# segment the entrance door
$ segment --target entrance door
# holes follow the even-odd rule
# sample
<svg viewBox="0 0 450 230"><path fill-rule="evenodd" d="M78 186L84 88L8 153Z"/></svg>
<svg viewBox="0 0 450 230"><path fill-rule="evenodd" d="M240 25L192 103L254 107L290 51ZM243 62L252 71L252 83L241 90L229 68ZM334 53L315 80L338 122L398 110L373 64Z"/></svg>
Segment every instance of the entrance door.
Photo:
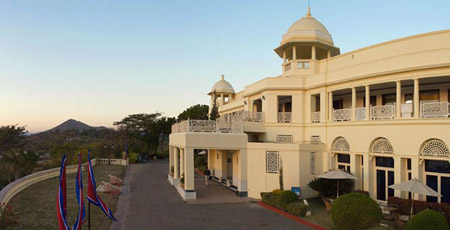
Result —
<svg viewBox="0 0 450 230"><path fill-rule="evenodd" d="M227 156L227 178L230 182L231 184L233 180L233 163L232 161L233 157L233 153L228 153Z"/></svg>
<svg viewBox="0 0 450 230"><path fill-rule="evenodd" d="M394 190L387 187L389 186L393 184L394 184L394 171L383 169L378 169L376 170L377 182L377 200L379 200L386 201L388 197L394 196Z"/></svg>

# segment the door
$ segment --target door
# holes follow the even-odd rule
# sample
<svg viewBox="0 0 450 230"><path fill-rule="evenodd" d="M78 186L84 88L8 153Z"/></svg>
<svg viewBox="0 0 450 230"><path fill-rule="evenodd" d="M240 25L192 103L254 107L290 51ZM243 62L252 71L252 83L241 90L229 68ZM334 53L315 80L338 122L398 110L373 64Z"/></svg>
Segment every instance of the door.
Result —
<svg viewBox="0 0 450 230"><path fill-rule="evenodd" d="M233 165L232 158L233 160L233 155L232 153L228 153L227 156L227 178L230 182L231 183L232 183L233 175Z"/></svg>
<svg viewBox="0 0 450 230"><path fill-rule="evenodd" d="M394 190L387 187L394 184L394 171L382 169L378 169L376 170L377 188L377 200L386 201L388 197L390 197L394 196Z"/></svg>

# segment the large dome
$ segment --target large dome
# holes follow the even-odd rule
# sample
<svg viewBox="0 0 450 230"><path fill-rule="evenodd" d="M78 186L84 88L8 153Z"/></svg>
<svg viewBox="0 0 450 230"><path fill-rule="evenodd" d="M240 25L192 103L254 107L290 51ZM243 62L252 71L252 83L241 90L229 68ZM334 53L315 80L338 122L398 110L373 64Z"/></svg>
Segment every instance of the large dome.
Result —
<svg viewBox="0 0 450 230"><path fill-rule="evenodd" d="M222 75L220 80L219 81L215 83L210 92L209 95L213 94L215 92L218 94L234 94L235 92L233 88L230 83L225 80L224 79L224 75Z"/></svg>
<svg viewBox="0 0 450 230"><path fill-rule="evenodd" d="M309 8L307 15L294 23L288 30L286 34L284 35L281 43L282 45L292 41L313 41L318 40L324 43L329 45L333 45L333 41L331 36L325 26L313 17L311 16Z"/></svg>

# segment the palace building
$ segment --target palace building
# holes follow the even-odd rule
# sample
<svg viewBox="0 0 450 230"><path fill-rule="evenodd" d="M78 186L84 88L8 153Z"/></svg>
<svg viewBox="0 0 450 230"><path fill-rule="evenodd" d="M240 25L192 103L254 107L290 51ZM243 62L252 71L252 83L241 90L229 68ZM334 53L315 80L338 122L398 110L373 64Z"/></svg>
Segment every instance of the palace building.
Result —
<svg viewBox="0 0 450 230"><path fill-rule="evenodd" d="M169 179L185 199L195 199L194 160L194 150L206 150L211 175L241 196L260 198L260 193L279 188L279 178L282 169L285 190L300 186L302 197L312 197L318 194L306 185L318 175L331 169L342 169L348 171L360 179L355 181L355 189L369 191L371 198L385 202L390 195L407 198L408 194L388 189L389 185L416 178L440 193L442 197L421 197L417 199L439 202L450 202L450 86L450 30L437 31L411 36L378 44L341 54L326 27L313 17L308 8L308 13L293 24L282 37L280 44L274 51L283 60L281 75L262 79L247 86L237 93L232 86L223 76L208 93L211 98L211 105L217 104L220 117L216 120L187 120L174 125L170 137L170 156ZM180 177L184 183L180 186Z"/></svg>

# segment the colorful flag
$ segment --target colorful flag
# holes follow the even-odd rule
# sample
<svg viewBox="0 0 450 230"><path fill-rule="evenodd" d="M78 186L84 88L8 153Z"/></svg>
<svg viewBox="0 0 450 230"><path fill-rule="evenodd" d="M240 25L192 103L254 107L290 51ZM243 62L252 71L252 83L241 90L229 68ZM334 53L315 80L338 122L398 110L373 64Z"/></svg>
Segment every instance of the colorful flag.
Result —
<svg viewBox="0 0 450 230"><path fill-rule="evenodd" d="M82 173L81 154L80 152L79 155L79 161L77 174L76 179L76 194L79 208L78 213L77 219L73 227L73 230L80 230L82 225L85 221L85 212L84 201L83 192Z"/></svg>
<svg viewBox="0 0 450 230"><path fill-rule="evenodd" d="M117 221L118 220L114 217L112 212L96 193L96 184L92 167L90 155L90 149L88 152L88 193L87 197L88 201L97 206L101 208L101 209L105 214L107 216L113 221Z"/></svg>
<svg viewBox="0 0 450 230"><path fill-rule="evenodd" d="M70 228L67 223L67 218L66 220L67 212L66 191L66 156L64 155L62 159L62 160L59 179L59 186L57 198L57 213L59 228L61 230L70 230Z"/></svg>

